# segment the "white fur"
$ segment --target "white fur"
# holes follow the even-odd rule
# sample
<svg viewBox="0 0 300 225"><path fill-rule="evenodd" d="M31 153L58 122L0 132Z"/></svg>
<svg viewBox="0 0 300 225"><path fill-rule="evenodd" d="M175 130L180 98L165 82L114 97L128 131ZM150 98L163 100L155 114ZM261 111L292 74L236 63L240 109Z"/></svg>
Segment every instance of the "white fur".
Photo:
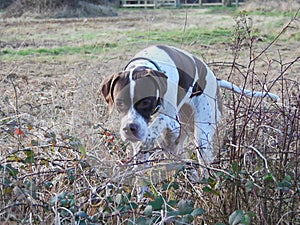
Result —
<svg viewBox="0 0 300 225"><path fill-rule="evenodd" d="M135 84L136 83L133 79L132 76L134 69L135 68L131 69L129 77L130 93L130 99L132 107L133 107L134 90Z"/></svg>
<svg viewBox="0 0 300 225"><path fill-rule="evenodd" d="M230 82L223 80L218 80L218 85L223 88L231 90L237 93L243 94L249 97L258 97L262 98L264 97L268 97L275 101L277 101L279 100L279 96L269 92L263 92L251 91L246 89L242 89Z"/></svg>
<svg viewBox="0 0 300 225"><path fill-rule="evenodd" d="M127 140L133 142L141 141L144 142L149 134L149 131L148 126L146 122L143 117L139 114L137 112L133 107L131 107L127 114L121 118L120 133L122 140ZM133 123L136 124L138 127L139 128L139 132L138 137L134 136L132 133L128 132L126 132L126 129L128 129L129 125Z"/></svg>

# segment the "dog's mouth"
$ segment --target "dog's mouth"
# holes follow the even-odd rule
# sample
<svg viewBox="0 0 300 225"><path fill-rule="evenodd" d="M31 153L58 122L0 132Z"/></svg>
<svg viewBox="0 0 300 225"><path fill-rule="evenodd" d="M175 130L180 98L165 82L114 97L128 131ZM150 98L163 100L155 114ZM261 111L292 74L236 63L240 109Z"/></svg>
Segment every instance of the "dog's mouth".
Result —
<svg viewBox="0 0 300 225"><path fill-rule="evenodd" d="M121 136L124 141L126 140L127 141L134 142L143 141L144 139L144 138L137 136L131 133L121 132Z"/></svg>
<svg viewBox="0 0 300 225"><path fill-rule="evenodd" d="M142 141L140 138L133 136L126 136L125 139L127 141L133 142L133 143L137 142Z"/></svg>

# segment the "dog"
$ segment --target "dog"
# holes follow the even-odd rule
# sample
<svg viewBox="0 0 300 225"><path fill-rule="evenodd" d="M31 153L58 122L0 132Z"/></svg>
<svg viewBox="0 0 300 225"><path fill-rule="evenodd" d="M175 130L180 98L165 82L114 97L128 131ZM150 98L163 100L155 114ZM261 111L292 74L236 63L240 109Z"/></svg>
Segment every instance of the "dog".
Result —
<svg viewBox="0 0 300 225"><path fill-rule="evenodd" d="M175 47L164 45L156 45L146 48L138 53L130 60L122 71L114 74L107 78L103 81L101 90L111 112L115 108L119 113L121 118L120 123L120 134L122 139L132 142L136 151L146 151L157 146L167 151L175 152L177 154L184 153L184 143L191 133L198 149L198 158L208 165L213 161L213 138L222 116L222 109L219 88L222 87L247 96L256 97L269 97L274 100L280 98L276 95L268 92L253 92L249 90L243 90L230 82L216 78L211 69L200 59L194 55Z"/></svg>

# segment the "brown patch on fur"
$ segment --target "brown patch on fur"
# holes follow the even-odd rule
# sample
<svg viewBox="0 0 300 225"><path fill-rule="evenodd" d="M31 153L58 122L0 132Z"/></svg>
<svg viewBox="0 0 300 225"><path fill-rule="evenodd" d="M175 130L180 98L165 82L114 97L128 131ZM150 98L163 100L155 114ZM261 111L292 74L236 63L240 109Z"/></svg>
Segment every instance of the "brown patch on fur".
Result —
<svg viewBox="0 0 300 225"><path fill-rule="evenodd" d="M196 96L202 94L204 89L206 85L206 78L207 70L205 65L199 59L195 57L191 57L188 55L184 54L176 49L172 48L170 48L167 46L159 45L158 47L164 50L170 57L174 62L176 64L179 75L178 94L177 103L180 103L181 101L185 96L189 88L193 85L196 73L196 67L197 67L199 79L198 80L194 86L192 91L193 91L192 95L189 97Z"/></svg>
<svg viewBox="0 0 300 225"><path fill-rule="evenodd" d="M199 78L193 88L193 92L191 97L193 96L197 96L203 93L204 88L205 90L206 83L206 79L207 69L203 62L198 59L199 58L194 57L195 62L198 69L198 74Z"/></svg>
<svg viewBox="0 0 300 225"><path fill-rule="evenodd" d="M111 113L113 108L114 102L113 93L116 82L119 80L122 75L122 72L118 72L120 73L116 73L110 76L104 80L103 81L101 85L101 89L102 95L103 95L105 99L108 104L109 112Z"/></svg>
<svg viewBox="0 0 300 225"><path fill-rule="evenodd" d="M163 72L155 71L150 69L142 68L141 69L137 68L133 73L132 78L136 82L136 86L138 89L138 91L135 91L135 101L138 101L146 97L151 97L149 96L156 97L156 89L158 88L160 96L158 97L162 98L165 93L167 89L167 77ZM113 110L115 99L118 95L129 96L130 91L129 88L129 79L130 71L121 71L121 72L114 74L107 78L102 82L101 89L103 95L109 107L109 113ZM154 84L156 88L150 85Z"/></svg>

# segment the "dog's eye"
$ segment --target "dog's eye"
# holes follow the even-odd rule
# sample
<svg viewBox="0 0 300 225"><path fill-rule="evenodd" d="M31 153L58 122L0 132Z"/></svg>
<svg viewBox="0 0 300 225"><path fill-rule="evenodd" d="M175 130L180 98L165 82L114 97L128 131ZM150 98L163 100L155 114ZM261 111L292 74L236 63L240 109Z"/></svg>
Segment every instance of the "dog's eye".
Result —
<svg viewBox="0 0 300 225"><path fill-rule="evenodd" d="M149 99L145 98L147 99L143 99L138 103L138 107L141 109L147 109L151 107L152 106L152 102L151 99Z"/></svg>
<svg viewBox="0 0 300 225"><path fill-rule="evenodd" d="M117 100L116 103L116 105L117 109L121 111L125 109L126 107L125 102L121 100Z"/></svg>

